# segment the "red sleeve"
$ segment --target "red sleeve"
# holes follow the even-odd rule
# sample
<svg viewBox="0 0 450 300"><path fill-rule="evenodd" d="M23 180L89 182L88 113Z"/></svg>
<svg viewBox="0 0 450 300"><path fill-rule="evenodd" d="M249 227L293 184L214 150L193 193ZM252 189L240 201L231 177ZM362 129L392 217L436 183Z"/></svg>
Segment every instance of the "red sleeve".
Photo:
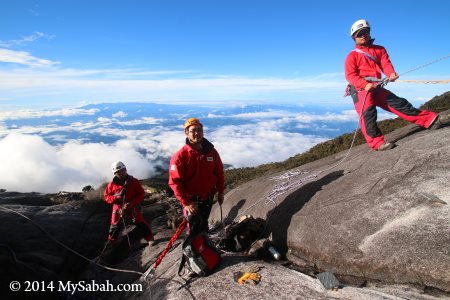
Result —
<svg viewBox="0 0 450 300"><path fill-rule="evenodd" d="M359 75L359 69L357 59L357 53L353 51L351 52L350 52L345 61L345 76L348 82L352 85L357 89L364 89L365 87L368 83L364 78Z"/></svg>
<svg viewBox="0 0 450 300"><path fill-rule="evenodd" d="M216 186L218 193L223 194L224 192L224 173L223 164L220 157L219 153L216 150L217 159L216 172L217 180L217 184Z"/></svg>
<svg viewBox="0 0 450 300"><path fill-rule="evenodd" d="M112 189L112 183L109 183L106 187L104 193L104 197L105 201L109 204L114 204L115 196L114 198L114 193Z"/></svg>
<svg viewBox="0 0 450 300"><path fill-rule="evenodd" d="M383 47L382 46L380 50L381 52L381 59L380 61L383 73L388 77L393 73L395 72L394 68L391 62L388 54L385 48Z"/></svg>
<svg viewBox="0 0 450 300"><path fill-rule="evenodd" d="M189 196L186 190L183 185L183 181L185 173L185 168L182 160L182 156L180 152L177 152L172 158L170 162L169 169L169 185L174 192L177 199L181 202L183 206L189 205L190 203Z"/></svg>

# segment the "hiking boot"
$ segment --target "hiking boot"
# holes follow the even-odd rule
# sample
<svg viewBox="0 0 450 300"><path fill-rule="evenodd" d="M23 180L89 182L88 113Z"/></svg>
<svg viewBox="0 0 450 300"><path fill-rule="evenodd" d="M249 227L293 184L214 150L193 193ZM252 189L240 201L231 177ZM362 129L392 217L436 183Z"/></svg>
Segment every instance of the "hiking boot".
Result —
<svg viewBox="0 0 450 300"><path fill-rule="evenodd" d="M152 232L150 232L150 235L145 237L145 239L149 246L152 246L156 244L154 236L154 233Z"/></svg>
<svg viewBox="0 0 450 300"><path fill-rule="evenodd" d="M381 146L376 149L376 151L382 151L389 150L395 147L396 146L395 143L388 142L384 142Z"/></svg>
<svg viewBox="0 0 450 300"><path fill-rule="evenodd" d="M432 130L436 130L441 128L450 123L450 115L438 115L432 123L430 127L428 129Z"/></svg>

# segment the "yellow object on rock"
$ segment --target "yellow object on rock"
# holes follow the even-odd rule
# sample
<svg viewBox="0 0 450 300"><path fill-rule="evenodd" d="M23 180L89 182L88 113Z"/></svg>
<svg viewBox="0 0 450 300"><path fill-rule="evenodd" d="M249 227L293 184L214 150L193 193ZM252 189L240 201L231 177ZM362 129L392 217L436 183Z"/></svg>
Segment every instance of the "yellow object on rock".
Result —
<svg viewBox="0 0 450 300"><path fill-rule="evenodd" d="M239 273L238 275L237 282L240 284L246 284L251 283L255 285L259 283L261 279L261 275L257 273L250 273L244 272L246 273L241 272L237 272Z"/></svg>

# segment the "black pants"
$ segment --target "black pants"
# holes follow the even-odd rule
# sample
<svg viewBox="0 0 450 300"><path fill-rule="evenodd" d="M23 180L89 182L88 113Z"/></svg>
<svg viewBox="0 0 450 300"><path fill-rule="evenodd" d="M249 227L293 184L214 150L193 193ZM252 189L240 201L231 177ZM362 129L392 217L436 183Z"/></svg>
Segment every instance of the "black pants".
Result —
<svg viewBox="0 0 450 300"><path fill-rule="evenodd" d="M189 222L189 235L195 235L201 232L207 232L209 228L208 227L208 221L212 207L213 203L213 197L209 197L209 198L205 200L199 199L196 201L198 209L198 213L194 215L190 215L185 209L184 214L187 218Z"/></svg>

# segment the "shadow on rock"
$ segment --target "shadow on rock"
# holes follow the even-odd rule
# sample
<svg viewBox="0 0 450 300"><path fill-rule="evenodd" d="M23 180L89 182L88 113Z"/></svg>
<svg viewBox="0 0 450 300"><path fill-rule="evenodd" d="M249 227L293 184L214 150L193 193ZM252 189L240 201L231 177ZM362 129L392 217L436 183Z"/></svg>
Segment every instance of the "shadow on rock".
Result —
<svg viewBox="0 0 450 300"><path fill-rule="evenodd" d="M340 170L341 171L336 171L329 174L319 180L306 184L285 198L285 200L272 210L267 213L267 222L268 234L272 234L272 242L282 254L287 252L287 232L291 222L292 216L299 212L306 203L324 186L343 176L344 171Z"/></svg>
<svg viewBox="0 0 450 300"><path fill-rule="evenodd" d="M412 124L410 125L400 129L396 132L390 134L390 140L393 142L398 142L398 141L410 136L411 136L421 131L427 130L426 129L417 125L414 125Z"/></svg>
<svg viewBox="0 0 450 300"><path fill-rule="evenodd" d="M244 205L246 201L246 199L242 199L234 205L230 210L226 218L226 221L230 223L237 217L239 211Z"/></svg>
<svg viewBox="0 0 450 300"><path fill-rule="evenodd" d="M188 281L179 277L175 277L171 279L158 279L157 285L152 285L146 290L136 297L140 300L139 296L145 297L149 297L151 299L169 299L171 294L175 292L165 288L168 286L172 282L176 283L179 286L177 290L185 290L191 297L191 299L197 299L193 293L190 289L192 284L195 280ZM125 299L126 297L128 295L125 295ZM132 295L135 296L137 295Z"/></svg>

